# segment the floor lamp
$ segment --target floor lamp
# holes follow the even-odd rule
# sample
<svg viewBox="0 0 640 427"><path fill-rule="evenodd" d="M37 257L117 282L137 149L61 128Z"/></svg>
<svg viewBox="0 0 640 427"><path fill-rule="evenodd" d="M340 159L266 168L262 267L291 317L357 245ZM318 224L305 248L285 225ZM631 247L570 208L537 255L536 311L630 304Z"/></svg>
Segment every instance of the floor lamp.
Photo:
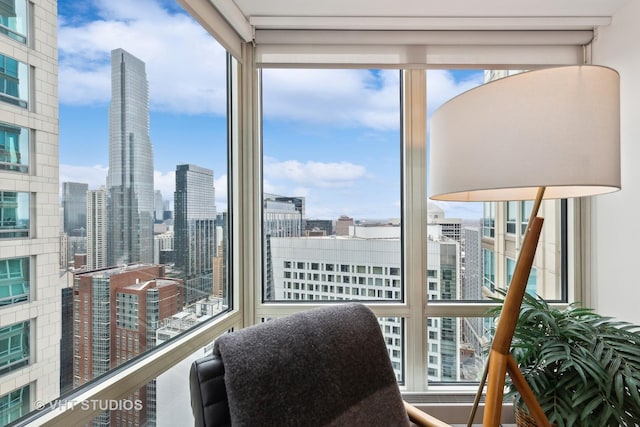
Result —
<svg viewBox="0 0 640 427"><path fill-rule="evenodd" d="M442 105L432 116L430 132L430 182L432 199L446 201L504 201L535 200L512 280L509 286L488 359L486 374L487 382L483 426L498 426L500 421L505 379L507 372L539 426L549 426L548 420L510 353L511 343L544 220L537 215L542 199L558 199L602 194L620 189L619 75L610 68L595 66L567 66L531 71L492 81L462 94ZM485 387L483 378L479 392Z"/></svg>

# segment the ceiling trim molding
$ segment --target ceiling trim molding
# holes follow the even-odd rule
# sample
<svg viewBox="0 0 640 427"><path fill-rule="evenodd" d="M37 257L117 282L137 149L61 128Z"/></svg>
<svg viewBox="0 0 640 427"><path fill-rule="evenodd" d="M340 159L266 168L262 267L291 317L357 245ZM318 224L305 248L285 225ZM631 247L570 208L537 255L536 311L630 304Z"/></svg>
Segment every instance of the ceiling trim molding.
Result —
<svg viewBox="0 0 640 427"><path fill-rule="evenodd" d="M567 45L432 45L312 45L284 45L256 44L256 64L262 68L283 67L297 67L338 68L342 67L373 68L449 68L453 67L493 68L530 69L542 66L573 65L583 63L583 47Z"/></svg>
<svg viewBox="0 0 640 427"><path fill-rule="evenodd" d="M248 42L252 41L254 36L252 27L244 14L238 7L234 1L224 0L208 0L227 21L244 41Z"/></svg>
<svg viewBox="0 0 640 427"><path fill-rule="evenodd" d="M242 57L242 40L236 31L208 0L178 0L179 4L208 32L232 55L240 61Z"/></svg>
<svg viewBox="0 0 640 427"><path fill-rule="evenodd" d="M342 30L590 30L596 27L609 25L612 21L611 17L605 16L581 17L465 17L368 17L356 16L352 17L338 16L253 16L249 18L249 25L257 30L261 29ZM224 0L210 0L216 2L224 2Z"/></svg>
<svg viewBox="0 0 640 427"><path fill-rule="evenodd" d="M256 30L255 35L256 45L373 45L381 46L392 45L528 45L564 45L583 46L588 44L593 40L594 34L592 30L559 31L555 30L547 31L499 31L495 30L479 31L357 31L335 30Z"/></svg>

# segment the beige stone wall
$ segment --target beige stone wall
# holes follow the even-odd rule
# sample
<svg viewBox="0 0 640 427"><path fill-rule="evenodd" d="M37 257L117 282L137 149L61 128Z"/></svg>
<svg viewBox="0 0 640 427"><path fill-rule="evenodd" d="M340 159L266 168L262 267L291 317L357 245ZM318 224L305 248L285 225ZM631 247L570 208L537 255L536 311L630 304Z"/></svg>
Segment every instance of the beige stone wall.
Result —
<svg viewBox="0 0 640 427"><path fill-rule="evenodd" d="M59 396L61 301L61 292L59 281L59 191L58 125L57 3L53 0L32 0L30 10L31 15L28 41L26 45L0 34L0 54L10 57L27 64L29 71L29 108L25 109L0 101L0 122L17 125L30 129L30 157L28 174L0 170L0 191L17 191L30 193L30 238L0 239L0 259L29 256L30 260L30 300L26 302L0 308L0 326L26 321L30 321L30 362L28 366L0 376L0 396L29 384L32 407L36 400L49 401Z"/></svg>

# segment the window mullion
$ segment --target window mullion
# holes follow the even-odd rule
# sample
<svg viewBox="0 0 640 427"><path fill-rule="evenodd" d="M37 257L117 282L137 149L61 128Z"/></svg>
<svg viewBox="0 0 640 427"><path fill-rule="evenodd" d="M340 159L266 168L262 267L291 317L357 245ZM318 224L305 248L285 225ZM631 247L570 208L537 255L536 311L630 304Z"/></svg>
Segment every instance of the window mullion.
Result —
<svg viewBox="0 0 640 427"><path fill-rule="evenodd" d="M405 296L411 315L405 319L406 341L406 386L408 391L422 391L426 386L426 358L426 327L424 307L426 288L426 242L426 117L426 70L403 70L402 87L402 95L403 169L403 266L405 290Z"/></svg>
<svg viewBox="0 0 640 427"><path fill-rule="evenodd" d="M232 144L233 172L234 234L234 243L233 272L234 290L238 289L238 293L234 294L243 313L244 325L248 326L254 323L255 304L258 300L259 292L256 288L261 281L261 260L260 235L260 191L260 166L261 150L259 126L258 122L260 115L258 74L253 61L253 46L246 42L243 46L243 62L239 64L240 116L238 146Z"/></svg>

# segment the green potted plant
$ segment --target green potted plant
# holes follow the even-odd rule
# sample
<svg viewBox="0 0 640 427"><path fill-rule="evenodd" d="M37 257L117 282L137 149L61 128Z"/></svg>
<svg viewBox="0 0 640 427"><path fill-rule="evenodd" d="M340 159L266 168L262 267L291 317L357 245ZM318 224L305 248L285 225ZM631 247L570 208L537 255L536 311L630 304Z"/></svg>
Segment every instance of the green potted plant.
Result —
<svg viewBox="0 0 640 427"><path fill-rule="evenodd" d="M640 424L640 335L638 326L598 315L592 309L579 307L575 302L564 309L552 308L543 298L525 295L512 343L512 353L520 369L551 423L558 426L635 426ZM509 391L506 396L513 396L518 426L535 425L526 412L526 408L512 385L508 382ZM489 311L492 316L499 317L501 306Z"/></svg>

